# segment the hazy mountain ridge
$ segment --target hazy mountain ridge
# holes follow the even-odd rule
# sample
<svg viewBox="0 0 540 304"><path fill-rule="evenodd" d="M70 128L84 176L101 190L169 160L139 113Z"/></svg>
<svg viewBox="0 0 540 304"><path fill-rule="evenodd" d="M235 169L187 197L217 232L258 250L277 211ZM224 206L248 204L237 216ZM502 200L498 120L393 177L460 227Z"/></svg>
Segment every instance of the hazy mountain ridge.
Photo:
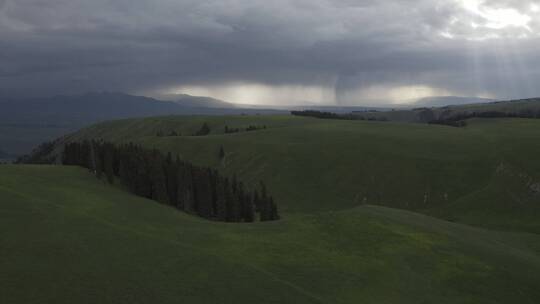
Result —
<svg viewBox="0 0 540 304"><path fill-rule="evenodd" d="M11 155L7 153L2 151L1 149L0 152L0 159L9 158L13 157Z"/></svg>
<svg viewBox="0 0 540 304"><path fill-rule="evenodd" d="M216 113L217 109L206 107L207 103L202 103L197 106L194 100L187 104L159 100L152 98L121 93L88 93L83 95L69 96L57 96L45 98L0 102L1 111L0 116L3 123L71 123L91 123L103 120L136 117L177 114L202 114L206 115L223 113Z"/></svg>
<svg viewBox="0 0 540 304"><path fill-rule="evenodd" d="M196 96L185 94L169 94L167 95L162 95L158 96L158 100L170 101L185 107L193 107L216 108L237 108L242 106L228 102L222 100L204 96Z"/></svg>
<svg viewBox="0 0 540 304"><path fill-rule="evenodd" d="M22 99L6 98L0 99L0 146L9 154L18 155L28 153L41 142L48 141L88 125L99 122L110 120L140 117L175 115L206 115L210 116L219 115L263 114L283 114L289 112L284 110L276 110L260 108L254 109L236 107L232 104L210 98L181 95L177 102L159 100L154 98L111 92L100 92L69 96L63 95L50 97Z"/></svg>

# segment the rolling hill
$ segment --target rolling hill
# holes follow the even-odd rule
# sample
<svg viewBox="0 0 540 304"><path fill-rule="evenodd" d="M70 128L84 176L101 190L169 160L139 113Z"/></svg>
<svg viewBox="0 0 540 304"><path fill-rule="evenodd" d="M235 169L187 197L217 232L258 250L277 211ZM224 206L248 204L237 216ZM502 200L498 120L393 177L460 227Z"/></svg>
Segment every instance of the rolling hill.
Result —
<svg viewBox="0 0 540 304"><path fill-rule="evenodd" d="M466 116L475 113L491 113L496 112L510 116L519 116L523 114L527 115L540 113L540 98L529 99L476 103L457 105L443 106L443 107L426 104L414 109L404 109L381 112L365 112L365 111L354 113L357 115L369 119L369 118L399 122L406 122L425 123L434 120L447 119L459 116Z"/></svg>
<svg viewBox="0 0 540 304"><path fill-rule="evenodd" d="M2 165L0 169L0 214L1 246L0 299L2 303L220 303L531 303L540 302L540 292L537 287L540 276L540 238L533 234L495 232L443 221L410 212L372 206L357 207L350 209L290 215L282 221L250 224L231 224L210 222L186 215L154 202L132 196L95 178L84 169L74 167Z"/></svg>
<svg viewBox="0 0 540 304"><path fill-rule="evenodd" d="M86 139L102 139L115 142L131 142L173 153L196 164L213 167L227 175L236 174L251 187L263 180L276 199L282 214L288 215L346 209L365 204L378 205L415 211L462 223L502 230L540 233L540 190L540 163L536 156L540 151L540 120L526 119L473 119L465 129L443 126L386 122L324 120L287 116L257 116L181 117L169 116L107 122L86 128L66 138L65 141L80 141ZM208 136L155 136L160 132L167 134L172 131L187 135L195 133L206 121L213 132ZM242 129L251 125L268 127L258 131L224 134L225 126ZM223 146L225 153L223 160L218 157L218 150ZM58 154L62 147L61 141L54 152Z"/></svg>

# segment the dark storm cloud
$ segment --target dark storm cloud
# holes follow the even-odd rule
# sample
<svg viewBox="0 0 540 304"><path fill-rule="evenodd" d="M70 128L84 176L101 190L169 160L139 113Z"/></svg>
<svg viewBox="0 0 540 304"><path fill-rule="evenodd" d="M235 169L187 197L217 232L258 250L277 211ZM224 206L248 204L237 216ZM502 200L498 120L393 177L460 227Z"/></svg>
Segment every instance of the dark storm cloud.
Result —
<svg viewBox="0 0 540 304"><path fill-rule="evenodd" d="M363 1L315 0L265 1L231 0L196 1L188 0L0 0L0 92L22 92L38 94L76 93L97 90L127 91L135 93L156 92L176 87L223 87L240 83L256 83L271 87L296 86L320 87L335 91L339 101L354 102L363 98L362 89L375 86L393 88L428 87L444 92L467 95L489 95L502 98L540 95L537 55L540 47L538 32L540 13L536 12L533 1L495 0L479 1L448 0L444 1L423 0Z"/></svg>

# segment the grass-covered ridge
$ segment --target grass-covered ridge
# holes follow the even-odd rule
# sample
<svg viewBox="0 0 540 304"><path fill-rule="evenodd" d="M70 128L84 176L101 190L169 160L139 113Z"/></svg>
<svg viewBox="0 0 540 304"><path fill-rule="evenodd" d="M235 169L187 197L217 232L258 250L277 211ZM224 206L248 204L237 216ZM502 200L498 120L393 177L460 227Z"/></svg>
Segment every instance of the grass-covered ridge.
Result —
<svg viewBox="0 0 540 304"><path fill-rule="evenodd" d="M0 228L1 232L0 291L1 303L215 303L217 299L223 303L539 303L540 295L537 284L540 279L540 238L535 234L494 232L446 222L405 211L369 206L339 211L319 212L307 215L292 215L278 222L247 224L230 224L210 222L174 211L167 207L128 194L99 180L82 168L51 166L21 166L1 165L0 170Z"/></svg>
<svg viewBox="0 0 540 304"><path fill-rule="evenodd" d="M540 120L526 119L472 119L466 128L386 122L323 120L286 116L180 117L171 116L108 122L93 126L75 134L69 139L98 138L119 142L133 141L147 147L175 153L197 164L214 167L226 174L237 173L242 180L254 184L263 179L278 202L282 213L287 214L346 209L363 204L374 204L419 211L454 221L504 230L540 232L540 194L537 190L540 182L540 160L536 157L540 152ZM209 136L155 136L160 130L166 134L172 130L184 134L194 134L206 121L212 130ZM250 125L265 125L268 129L224 135L224 128L244 128ZM226 156L222 160L218 153L222 145Z"/></svg>
<svg viewBox="0 0 540 304"><path fill-rule="evenodd" d="M469 117L511 117L534 118L540 118L540 98L527 99L481 103L437 107L424 107L412 109L408 109L378 112L362 112L354 113L357 117L395 121L404 122L418 122L425 123L429 122L438 123L461 120ZM459 124L454 125L459 127Z"/></svg>

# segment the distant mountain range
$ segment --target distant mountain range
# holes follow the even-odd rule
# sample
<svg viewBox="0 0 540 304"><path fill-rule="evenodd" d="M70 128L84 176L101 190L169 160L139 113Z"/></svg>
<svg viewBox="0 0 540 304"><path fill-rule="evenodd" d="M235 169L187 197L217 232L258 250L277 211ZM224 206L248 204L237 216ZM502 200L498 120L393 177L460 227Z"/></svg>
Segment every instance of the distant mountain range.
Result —
<svg viewBox="0 0 540 304"><path fill-rule="evenodd" d="M7 153L0 150L0 160L3 159L11 158L12 156Z"/></svg>
<svg viewBox="0 0 540 304"><path fill-rule="evenodd" d="M158 96L158 99L166 101L171 101L185 107L193 107L198 108L202 107L207 108L219 108L223 109L238 108L241 106L221 100L209 97L198 96L194 96L186 94L169 94L167 95L162 95Z"/></svg>
<svg viewBox="0 0 540 304"><path fill-rule="evenodd" d="M285 114L289 111L266 109L262 108L252 109L241 108L229 103L212 98L183 95L174 96L174 101L165 101L152 98L121 93L105 93L88 93L82 95L10 100L5 98L0 98L0 149L12 155L19 155L27 153L41 142L53 139L94 123L102 121L128 118L173 115L229 115L252 114Z"/></svg>
<svg viewBox="0 0 540 304"><path fill-rule="evenodd" d="M240 105L208 97L193 96L185 94L162 95L157 98L130 95L123 93L102 92L70 96L64 95L42 98L10 99L5 97L0 97L0 149L4 151L3 154L18 155L29 153L32 148L44 141L53 139L91 124L102 121L128 118L173 115L196 115L287 114L292 110L314 110L337 113L391 111L390 107L334 106L315 105L297 106L290 106ZM450 96L424 98L407 107L438 107L450 105L455 105L485 103L492 101L488 99Z"/></svg>
<svg viewBox="0 0 540 304"><path fill-rule="evenodd" d="M236 107L232 104L215 99L204 97L198 97L187 95L177 95L174 101L165 101L147 97L130 95L122 93L88 93L83 95L71 96L59 96L36 99L9 101L0 101L0 120L2 124L29 124L54 125L89 124L99 121L135 117L142 117L164 115L207 115L240 114L246 112L263 114L276 112L275 110L257 109L245 109Z"/></svg>

